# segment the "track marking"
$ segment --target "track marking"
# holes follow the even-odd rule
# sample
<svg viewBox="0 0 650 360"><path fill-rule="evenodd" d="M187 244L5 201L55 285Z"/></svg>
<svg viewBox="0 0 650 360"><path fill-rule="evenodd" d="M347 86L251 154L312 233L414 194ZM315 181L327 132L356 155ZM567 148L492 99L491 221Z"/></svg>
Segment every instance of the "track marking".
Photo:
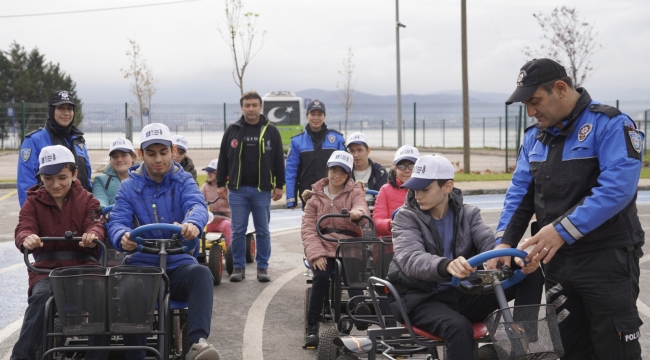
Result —
<svg viewBox="0 0 650 360"><path fill-rule="evenodd" d="M20 318L7 326L4 329L0 330L0 343L3 343L8 337L21 328L23 320L23 316L20 317ZM8 358L8 355L4 357Z"/></svg>
<svg viewBox="0 0 650 360"><path fill-rule="evenodd" d="M17 189L15 189L0 197L0 201L2 201L16 194L17 193Z"/></svg>
<svg viewBox="0 0 650 360"><path fill-rule="evenodd" d="M261 292L250 308L248 313L243 335L243 360L260 360L264 358L263 351L263 330L266 311L269 304L279 290L288 282L296 276L301 274L304 270L304 267L296 267L275 280Z"/></svg>
<svg viewBox="0 0 650 360"><path fill-rule="evenodd" d="M637 297L636 305L639 312L640 312L647 317L649 317L650 319L650 307L649 307L638 298Z"/></svg>
<svg viewBox="0 0 650 360"><path fill-rule="evenodd" d="M6 267L0 268L0 274L14 270L25 266L24 261L23 263L19 263Z"/></svg>

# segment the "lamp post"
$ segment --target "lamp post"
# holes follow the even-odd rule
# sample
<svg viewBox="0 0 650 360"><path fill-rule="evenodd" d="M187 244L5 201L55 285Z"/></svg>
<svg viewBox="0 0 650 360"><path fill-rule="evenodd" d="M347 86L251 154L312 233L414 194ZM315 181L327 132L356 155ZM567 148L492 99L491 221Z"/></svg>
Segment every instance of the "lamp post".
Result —
<svg viewBox="0 0 650 360"><path fill-rule="evenodd" d="M399 33L400 27L407 27L399 22L399 0L396 0L396 55L397 77L397 128L398 148L402 146L402 114L401 91L401 85L400 62L400 48L399 41L400 37Z"/></svg>
<svg viewBox="0 0 650 360"><path fill-rule="evenodd" d="M466 0L461 0L461 39L462 47L461 45L462 68L462 87L463 109L463 153L464 155L463 160L464 174L470 174L470 134L469 111L468 80L467 42L467 32L466 9Z"/></svg>

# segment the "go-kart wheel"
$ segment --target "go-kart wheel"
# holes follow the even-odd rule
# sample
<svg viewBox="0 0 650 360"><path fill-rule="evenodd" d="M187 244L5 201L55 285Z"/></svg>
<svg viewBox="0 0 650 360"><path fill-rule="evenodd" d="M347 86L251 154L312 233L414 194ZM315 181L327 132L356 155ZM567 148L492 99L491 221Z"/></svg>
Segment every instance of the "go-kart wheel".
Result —
<svg viewBox="0 0 650 360"><path fill-rule="evenodd" d="M343 350L334 344L334 338L341 336L338 330L334 327L329 327L324 330L320 332L319 340L319 344L317 352L317 360L336 360L339 355L343 355Z"/></svg>
<svg viewBox="0 0 650 360"><path fill-rule="evenodd" d="M308 310L310 297L312 288L308 286L305 290L304 307L304 335L305 339L307 335L308 315Z"/></svg>
<svg viewBox="0 0 650 360"><path fill-rule="evenodd" d="M255 259L256 253L256 244L255 235L251 233L252 234L247 234L246 239L246 262L249 263L253 263Z"/></svg>
<svg viewBox="0 0 650 360"><path fill-rule="evenodd" d="M233 274L234 268L234 261L232 251L232 244L227 247L227 248L225 256L226 270L229 275Z"/></svg>
<svg viewBox="0 0 650 360"><path fill-rule="evenodd" d="M337 360L359 360L360 358L356 356L355 355L350 353L345 353L347 354L340 355L340 356L335 359Z"/></svg>
<svg viewBox="0 0 650 360"><path fill-rule="evenodd" d="M492 344L486 344L478 348L478 359L481 360L499 360L498 354L494 345Z"/></svg>
<svg viewBox="0 0 650 360"><path fill-rule="evenodd" d="M210 251L208 255L208 267L213 275L214 281L214 285L219 285L222 279L223 265L223 255L220 248L218 246L214 246Z"/></svg>

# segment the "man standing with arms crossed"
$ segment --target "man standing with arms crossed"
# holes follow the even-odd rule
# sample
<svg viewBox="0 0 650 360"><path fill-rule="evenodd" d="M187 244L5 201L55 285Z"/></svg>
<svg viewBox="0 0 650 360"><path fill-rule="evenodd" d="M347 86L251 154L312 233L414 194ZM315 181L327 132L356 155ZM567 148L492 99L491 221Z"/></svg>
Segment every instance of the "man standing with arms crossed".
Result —
<svg viewBox="0 0 650 360"><path fill-rule="evenodd" d="M227 197L231 208L232 224L232 239L231 244L233 252L234 268L230 278L230 282L241 282L245 277L246 253L246 233L249 216L252 212L256 235L256 245L257 279L261 282L267 282L271 280L267 272L271 249L269 226L270 216L270 200L278 201L282 196L282 189L285 184L285 175L284 156L281 135L275 126L262 114L262 100L258 92L250 91L243 94L240 100L243 115L239 120L228 127L222 139L217 169L217 190L219 197Z"/></svg>
<svg viewBox="0 0 650 360"><path fill-rule="evenodd" d="M345 139L341 133L326 126L325 122L326 112L324 103L318 100L314 100L307 105L307 116L308 124L303 132L292 137L286 167L286 190L287 196L286 207L292 209L297 206L297 197L300 196L303 210L306 202L302 198L303 190L310 190L314 183L327 176L327 163L330 156L334 151L339 150L345 151Z"/></svg>
<svg viewBox="0 0 650 360"><path fill-rule="evenodd" d="M524 272L532 272L542 261L546 277L547 303L555 305L565 354L561 359L641 359L640 336L639 328L642 323L637 311L636 302L639 292L639 259L643 254L644 233L637 214L636 197L643 150L643 136L629 116L612 107L593 100L584 88L575 88L561 65L550 59L535 59L521 67L516 89L506 103L521 102L526 105L528 114L538 120L526 130L511 185L508 190L496 234L498 248L517 246L534 213L540 226L540 232L518 245L520 249L531 247ZM497 259L488 262L488 268L495 268ZM509 264L510 258L501 258L502 262Z"/></svg>

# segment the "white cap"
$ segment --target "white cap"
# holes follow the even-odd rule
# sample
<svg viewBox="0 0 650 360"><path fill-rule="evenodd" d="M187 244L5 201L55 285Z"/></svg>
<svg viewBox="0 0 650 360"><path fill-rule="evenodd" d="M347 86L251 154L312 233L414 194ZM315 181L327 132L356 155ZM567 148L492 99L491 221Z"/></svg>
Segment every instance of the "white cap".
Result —
<svg viewBox="0 0 650 360"><path fill-rule="evenodd" d="M404 145L397 150L394 157L394 164L398 164L401 160L409 160L415 163L420 156L418 149L410 145Z"/></svg>
<svg viewBox="0 0 650 360"><path fill-rule="evenodd" d="M176 145L179 148L185 151L189 148L188 144L188 140L183 136L179 135L175 135L173 136L172 137L172 144Z"/></svg>
<svg viewBox="0 0 650 360"><path fill-rule="evenodd" d="M202 170L211 172L212 171L216 171L218 163L218 159L213 159L209 164L208 166L202 169Z"/></svg>
<svg viewBox="0 0 650 360"><path fill-rule="evenodd" d="M454 176L454 168L450 161L445 157L437 155L426 155L419 158L415 163L411 177L400 187L415 190L421 190L425 188L435 180L453 180Z"/></svg>
<svg viewBox="0 0 650 360"><path fill-rule="evenodd" d="M56 145L52 146L47 146L42 149L39 155L39 170L36 175L56 175L69 163L75 163L75 157L69 149L61 145Z"/></svg>
<svg viewBox="0 0 650 360"><path fill-rule="evenodd" d="M334 167L335 166L339 166L343 168L349 174L353 166L353 159L352 155L344 151L338 150L334 151L328 160L327 164L328 168Z"/></svg>
<svg viewBox="0 0 650 360"><path fill-rule="evenodd" d="M135 152L131 141L127 139L120 137L117 138L112 141L109 151L109 156L113 151L117 150L122 151L126 153L133 152Z"/></svg>
<svg viewBox="0 0 650 360"><path fill-rule="evenodd" d="M140 148L144 150L149 146L153 144L162 144L168 146L172 146L172 137L169 129L166 125L159 123L152 123L142 128L140 139L141 143Z"/></svg>
<svg viewBox="0 0 650 360"><path fill-rule="evenodd" d="M355 132L349 136L347 143L347 147L348 145L357 143L358 144L364 144L369 147L369 144L366 135L360 132Z"/></svg>

